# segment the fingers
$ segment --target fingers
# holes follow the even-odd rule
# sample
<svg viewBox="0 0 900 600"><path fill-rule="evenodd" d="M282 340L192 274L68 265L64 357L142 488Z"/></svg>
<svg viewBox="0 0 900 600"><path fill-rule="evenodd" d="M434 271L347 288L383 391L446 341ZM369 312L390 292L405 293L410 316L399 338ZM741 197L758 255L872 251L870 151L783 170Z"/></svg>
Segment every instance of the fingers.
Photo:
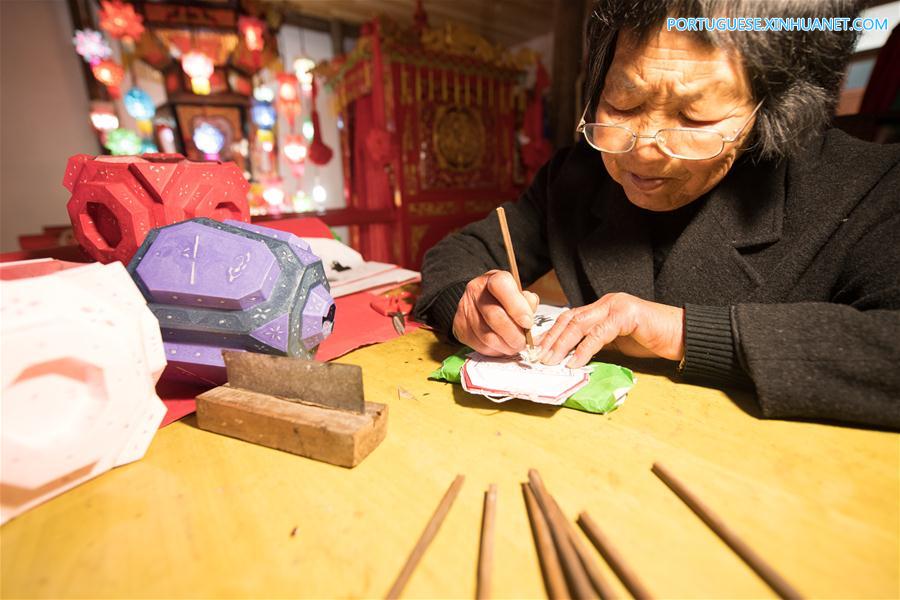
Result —
<svg viewBox="0 0 900 600"><path fill-rule="evenodd" d="M588 334L596 324L605 322L609 316L609 303L598 302L591 305L565 313L568 317L557 337L550 346L543 361L545 364L554 365L559 364Z"/></svg>
<svg viewBox="0 0 900 600"><path fill-rule="evenodd" d="M523 294L528 302L531 309L532 314L536 312L540 302L539 296L537 294L530 291L522 291Z"/></svg>
<svg viewBox="0 0 900 600"><path fill-rule="evenodd" d="M520 328L527 329L533 327L533 311L526 296L519 289L514 279L510 273L503 271L492 272L488 277L486 285L487 290L499 303L506 312Z"/></svg>
<svg viewBox="0 0 900 600"><path fill-rule="evenodd" d="M569 368L579 368L587 364L597 352L607 345L611 343L619 337L620 326L617 319L614 316L590 328L587 333L575 349L573 356L565 365Z"/></svg>
<svg viewBox="0 0 900 600"><path fill-rule="evenodd" d="M511 350L510 354L515 353L524 348L525 344L524 330L512 320L510 316L499 302L485 290L482 293L482 297L477 300L476 307L481 316L481 320L486 329L485 334L493 333L502 340L505 348Z"/></svg>
<svg viewBox="0 0 900 600"><path fill-rule="evenodd" d="M457 339L483 354L491 356L514 355L525 347L524 327L533 325L533 312L539 298L534 294L526 295L519 291L515 281L509 273L500 271L491 271L468 282L464 295L459 303L453 324L453 332Z"/></svg>

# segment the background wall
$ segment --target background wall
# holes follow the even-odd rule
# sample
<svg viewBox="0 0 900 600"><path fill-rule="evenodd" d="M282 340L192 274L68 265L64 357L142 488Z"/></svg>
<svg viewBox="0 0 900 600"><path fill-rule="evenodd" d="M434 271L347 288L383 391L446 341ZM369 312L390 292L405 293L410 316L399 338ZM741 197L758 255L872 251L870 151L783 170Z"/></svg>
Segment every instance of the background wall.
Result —
<svg viewBox="0 0 900 600"><path fill-rule="evenodd" d="M100 147L89 121L89 105L78 56L71 45L72 27L64 0L0 0L0 251L18 250L17 235L29 233L39 233L43 225L68 224L68 217L65 208L69 193L60 185L68 156L77 153L100 153Z"/></svg>

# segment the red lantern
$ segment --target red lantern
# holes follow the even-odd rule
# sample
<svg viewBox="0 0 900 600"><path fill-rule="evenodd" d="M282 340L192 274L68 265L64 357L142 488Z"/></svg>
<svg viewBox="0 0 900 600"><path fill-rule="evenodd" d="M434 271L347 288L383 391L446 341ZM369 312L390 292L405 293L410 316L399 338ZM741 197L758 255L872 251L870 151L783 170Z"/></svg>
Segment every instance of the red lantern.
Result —
<svg viewBox="0 0 900 600"><path fill-rule="evenodd" d="M295 75L287 73L282 73L277 76L279 108L287 117L291 128L293 128L295 116L300 111L300 100L298 86L298 80Z"/></svg>
<svg viewBox="0 0 900 600"><path fill-rule="evenodd" d="M115 98L119 98L121 94L119 86L124 78L124 69L117 63L111 60L106 59L97 63L92 66L92 72L96 79L107 87L110 94Z"/></svg>
<svg viewBox="0 0 900 600"><path fill-rule="evenodd" d="M255 52L261 51L264 47L265 43L264 36L265 27L263 22L257 18L249 17L240 17L238 21L238 27L248 50Z"/></svg>
<svg viewBox="0 0 900 600"><path fill-rule="evenodd" d="M144 30L141 16L136 13L132 5L124 3L119 0L101 0L101 8L99 12L100 26L111 36L118 39L136 40L140 38Z"/></svg>

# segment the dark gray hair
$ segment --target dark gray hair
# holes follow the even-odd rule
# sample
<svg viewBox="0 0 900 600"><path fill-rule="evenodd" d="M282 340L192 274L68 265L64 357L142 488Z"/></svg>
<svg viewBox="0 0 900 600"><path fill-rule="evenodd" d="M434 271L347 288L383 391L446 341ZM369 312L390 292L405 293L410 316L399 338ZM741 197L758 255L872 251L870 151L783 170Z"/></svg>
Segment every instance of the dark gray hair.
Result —
<svg viewBox="0 0 900 600"><path fill-rule="evenodd" d="M754 102L765 100L757 116L750 142L750 152L759 159L788 157L794 154L830 122L848 59L854 47L858 34L851 31L698 31L690 33L707 44L735 52L740 58L750 83ZM732 18L800 18L857 17L860 6L852 0L596 0L587 29L587 71L585 96L591 115L596 109L599 96L612 60L619 32L624 29L634 34L642 41L665 25L666 18Z"/></svg>

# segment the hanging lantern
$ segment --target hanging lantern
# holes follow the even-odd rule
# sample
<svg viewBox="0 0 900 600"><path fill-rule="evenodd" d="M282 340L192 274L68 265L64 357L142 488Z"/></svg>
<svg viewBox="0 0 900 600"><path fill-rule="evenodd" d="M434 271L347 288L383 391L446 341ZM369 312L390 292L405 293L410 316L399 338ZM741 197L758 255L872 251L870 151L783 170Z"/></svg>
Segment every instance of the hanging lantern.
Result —
<svg viewBox="0 0 900 600"><path fill-rule="evenodd" d="M269 130L274 127L276 120L276 111L271 102L263 102L258 100L254 100L251 110L251 117L255 125L259 128Z"/></svg>
<svg viewBox="0 0 900 600"><path fill-rule="evenodd" d="M139 135L133 131L126 129L115 129L107 133L104 145L113 155L136 155L141 153L142 141Z"/></svg>
<svg viewBox="0 0 900 600"><path fill-rule="evenodd" d="M312 140L314 133L314 129L312 121L309 119L305 119L301 126L301 131L303 135L308 141Z"/></svg>
<svg viewBox="0 0 900 600"><path fill-rule="evenodd" d="M147 92L138 87L132 87L124 96L123 101L126 112L136 120L141 121L152 119L155 116L156 110L155 104Z"/></svg>
<svg viewBox="0 0 900 600"><path fill-rule="evenodd" d="M105 103L93 103L90 118L92 125L97 131L104 132L111 131L119 127L119 120L115 113L111 104Z"/></svg>
<svg viewBox="0 0 900 600"><path fill-rule="evenodd" d="M207 55L201 52L195 51L190 51L183 55L181 61L182 67L185 73L190 77L193 93L199 95L208 95L211 89L210 84L210 78L214 71L214 65L212 59Z"/></svg>
<svg viewBox="0 0 900 600"><path fill-rule="evenodd" d="M274 135L271 130L259 129L257 132L257 141L260 145L263 151L267 153L274 151Z"/></svg>
<svg viewBox="0 0 900 600"><path fill-rule="evenodd" d="M119 0L100 0L101 8L99 12L100 27L115 39L136 40L140 38L144 30L141 16L137 14L131 4L124 3Z"/></svg>
<svg viewBox="0 0 900 600"><path fill-rule="evenodd" d="M286 104L299 104L299 96L297 87L298 83L298 80L296 76L288 73L282 73L277 76L278 82L278 96L280 101Z"/></svg>
<svg viewBox="0 0 900 600"><path fill-rule="evenodd" d="M324 187L319 182L317 177L316 182L312 190L312 196L313 200L320 209L322 208L327 200L327 192Z"/></svg>
<svg viewBox="0 0 900 600"><path fill-rule="evenodd" d="M291 163L300 164L305 160L308 152L308 149L301 136L294 135L290 135L285 138L285 142L283 148L283 152L285 156Z"/></svg>
<svg viewBox="0 0 900 600"><path fill-rule="evenodd" d="M305 57L302 57L295 60L293 64L294 72L299 82L306 91L310 90L312 85L313 75L311 71L315 66L315 62L310 59Z"/></svg>
<svg viewBox="0 0 900 600"><path fill-rule="evenodd" d="M260 86L253 89L253 98L261 102L265 102L272 103L275 97L274 91L270 88L265 86Z"/></svg>
<svg viewBox="0 0 900 600"><path fill-rule="evenodd" d="M93 64L109 57L112 55L112 50L100 32L89 29L83 30L76 30L73 42L77 53L88 63Z"/></svg>
<svg viewBox="0 0 900 600"><path fill-rule="evenodd" d="M284 190L276 185L270 185L263 192L263 199L272 207L277 207L282 205L284 200Z"/></svg>
<svg viewBox="0 0 900 600"><path fill-rule="evenodd" d="M225 137L221 130L208 122L203 122L194 129L192 137L195 147L206 155L206 159L216 160L225 143Z"/></svg>
<svg viewBox="0 0 900 600"><path fill-rule="evenodd" d="M260 20L253 17L240 17L238 20L238 28L246 46L250 51L257 52L263 50L265 43L264 38L265 24Z"/></svg>
<svg viewBox="0 0 900 600"><path fill-rule="evenodd" d="M93 64L92 68L92 72L96 79L107 87L110 95L117 99L121 94L119 87L125 75L124 70L119 64L111 60L106 59Z"/></svg>

